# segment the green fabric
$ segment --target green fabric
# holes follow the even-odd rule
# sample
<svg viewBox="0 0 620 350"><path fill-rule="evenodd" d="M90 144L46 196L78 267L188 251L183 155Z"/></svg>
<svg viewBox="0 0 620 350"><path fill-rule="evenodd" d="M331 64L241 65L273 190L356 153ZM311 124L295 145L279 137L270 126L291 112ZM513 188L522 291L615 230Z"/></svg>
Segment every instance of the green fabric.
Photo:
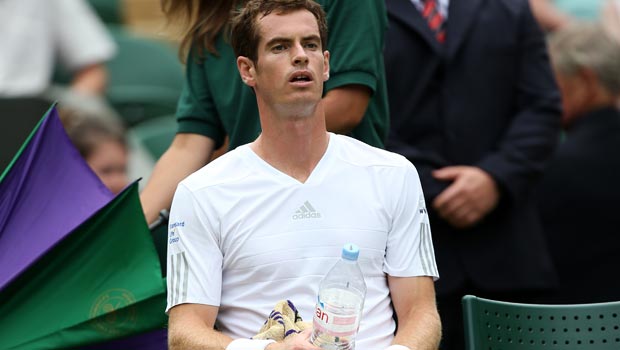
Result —
<svg viewBox="0 0 620 350"><path fill-rule="evenodd" d="M594 20L599 19L601 15L601 11L603 6L608 0L554 0L555 5L562 11L576 18L584 20Z"/></svg>
<svg viewBox="0 0 620 350"><path fill-rule="evenodd" d="M57 349L56 345L52 346L49 344L68 344L67 339L71 339L71 345L75 339L99 339L110 340L126 336L133 335L160 328L165 328L167 325L167 317L164 311L166 307L166 294L162 293L153 297L132 305L98 317L89 321L59 332L53 335L38 339L20 346L19 349ZM98 340L91 340L87 342L79 344L84 346L99 343ZM110 337L103 338L99 337L101 332L106 332L110 334ZM139 328L135 327L139 324Z"/></svg>
<svg viewBox="0 0 620 350"><path fill-rule="evenodd" d="M123 24L123 16L121 7L122 5L120 0L88 0L88 2L99 17L104 23L109 24Z"/></svg>
<svg viewBox="0 0 620 350"><path fill-rule="evenodd" d="M327 48L330 52L330 78L325 85L325 92L344 85L359 84L367 86L374 92L364 119L349 135L374 146L383 147L387 134L389 119L387 92L382 51L384 42L383 36L387 26L387 17L384 2L375 0L318 0L327 13L329 36ZM251 142L261 133L255 95L241 80L236 65L236 60L232 49L220 34L216 46L220 56L208 54L202 64L190 55L187 66L185 86L177 107L178 133L198 133L212 138L219 148L227 134L230 138L229 150L243 144Z"/></svg>
<svg viewBox="0 0 620 350"><path fill-rule="evenodd" d="M73 232L0 293L0 328L2 332L0 339L0 349L57 349L114 339L163 326L167 320L164 312L165 284L161 276L159 261L140 206L137 183L135 183Z"/></svg>

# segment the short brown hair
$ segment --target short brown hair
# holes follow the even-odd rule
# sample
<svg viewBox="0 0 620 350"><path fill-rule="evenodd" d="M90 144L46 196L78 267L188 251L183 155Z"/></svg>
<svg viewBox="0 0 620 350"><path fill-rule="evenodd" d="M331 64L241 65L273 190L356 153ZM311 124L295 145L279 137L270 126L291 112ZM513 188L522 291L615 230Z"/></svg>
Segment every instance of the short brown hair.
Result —
<svg viewBox="0 0 620 350"><path fill-rule="evenodd" d="M99 145L107 141L112 141L120 144L123 148L128 149L128 146L124 127L119 121L98 115L94 115L88 112L70 108L59 108L60 119L70 140L84 159L88 159Z"/></svg>
<svg viewBox="0 0 620 350"><path fill-rule="evenodd" d="M260 40L260 35L257 24L257 18L262 18L272 13L284 14L299 10L307 10L313 14L317 21L322 48L324 49L327 44L327 29L326 16L324 11L319 4L312 0L249 0L235 15L232 22L231 44L237 57L242 56L247 57L254 62L257 62L258 52L258 44Z"/></svg>

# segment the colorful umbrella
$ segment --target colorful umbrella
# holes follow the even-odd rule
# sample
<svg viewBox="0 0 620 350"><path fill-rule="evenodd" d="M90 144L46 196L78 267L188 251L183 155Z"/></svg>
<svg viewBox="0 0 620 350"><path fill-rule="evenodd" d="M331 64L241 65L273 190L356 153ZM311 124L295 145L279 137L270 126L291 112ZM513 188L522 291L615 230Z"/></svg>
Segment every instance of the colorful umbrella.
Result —
<svg viewBox="0 0 620 350"><path fill-rule="evenodd" d="M139 202L137 183L131 185L114 198L87 165L68 139L53 106L43 118L0 178L0 301L1 349L50 349L67 348L121 338L155 329L162 329L166 322L164 281L161 275L159 260Z"/></svg>

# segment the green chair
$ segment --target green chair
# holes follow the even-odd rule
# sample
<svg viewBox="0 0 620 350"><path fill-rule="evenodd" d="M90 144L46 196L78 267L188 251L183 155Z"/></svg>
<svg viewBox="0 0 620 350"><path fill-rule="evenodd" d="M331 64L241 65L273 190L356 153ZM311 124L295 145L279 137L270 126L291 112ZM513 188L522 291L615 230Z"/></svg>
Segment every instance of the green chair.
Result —
<svg viewBox="0 0 620 350"><path fill-rule="evenodd" d="M176 49L168 44L151 39L134 35L120 28L109 27L111 32L118 46L118 55L107 63L109 78L106 95L109 102L121 116L128 126L132 126L142 121L156 117L174 113L182 88L184 80L183 68L176 53Z"/></svg>
<svg viewBox="0 0 620 350"><path fill-rule="evenodd" d="M593 304L558 305L524 304L497 301L466 295L462 300L464 318L466 350L522 350L526 349L537 350L551 349L562 350L620 350L620 302L599 303Z"/></svg>
<svg viewBox="0 0 620 350"><path fill-rule="evenodd" d="M173 115L158 117L141 122L129 129L129 133L140 142L152 157L156 160L168 149L176 133L177 127L176 119Z"/></svg>
<svg viewBox="0 0 620 350"><path fill-rule="evenodd" d="M122 6L121 0L88 0L88 2L100 18L105 24L123 24L123 18L121 4Z"/></svg>

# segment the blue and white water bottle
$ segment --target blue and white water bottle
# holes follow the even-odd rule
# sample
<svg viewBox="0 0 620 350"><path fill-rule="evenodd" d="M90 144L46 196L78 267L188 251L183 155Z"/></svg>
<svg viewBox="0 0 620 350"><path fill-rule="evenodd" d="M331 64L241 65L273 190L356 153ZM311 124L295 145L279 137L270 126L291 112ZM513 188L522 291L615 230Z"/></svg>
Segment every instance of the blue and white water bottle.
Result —
<svg viewBox="0 0 620 350"><path fill-rule="evenodd" d="M313 319L313 330L310 341L323 349L334 350L353 350L355 346L355 341L363 311L363 306L367 288L358 262L359 252L359 247L354 244L348 243L343 247L340 259L325 276L320 283L315 312Z"/></svg>

